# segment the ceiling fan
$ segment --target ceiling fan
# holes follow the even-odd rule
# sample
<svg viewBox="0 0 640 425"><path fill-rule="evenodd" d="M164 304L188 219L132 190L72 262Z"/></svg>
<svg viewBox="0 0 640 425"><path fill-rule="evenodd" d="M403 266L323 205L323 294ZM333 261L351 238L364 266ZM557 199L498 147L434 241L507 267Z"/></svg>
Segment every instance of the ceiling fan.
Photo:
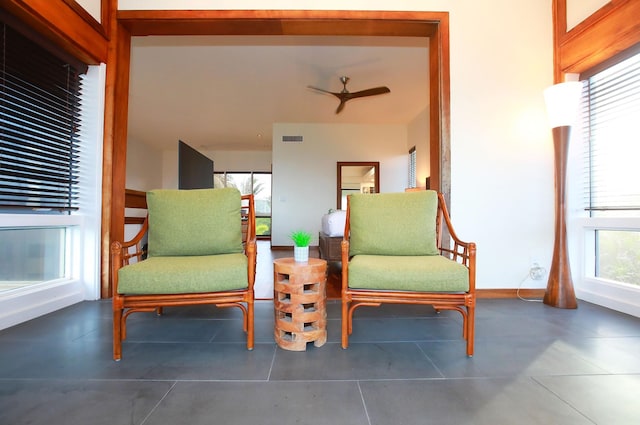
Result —
<svg viewBox="0 0 640 425"><path fill-rule="evenodd" d="M339 78L343 86L342 91L338 92L333 92L315 87L309 85L308 88L319 91L325 93L331 94L337 97L340 101L340 102L336 110L336 114L340 113L343 109L347 101L352 99L389 93L390 91L389 87L384 86L363 90L351 93L347 90L346 85L350 79L349 77L343 76Z"/></svg>

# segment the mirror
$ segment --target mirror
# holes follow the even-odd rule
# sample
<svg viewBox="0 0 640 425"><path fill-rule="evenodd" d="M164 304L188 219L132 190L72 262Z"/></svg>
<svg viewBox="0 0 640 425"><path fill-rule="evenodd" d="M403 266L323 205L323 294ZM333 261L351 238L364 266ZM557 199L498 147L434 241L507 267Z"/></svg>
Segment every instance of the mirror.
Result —
<svg viewBox="0 0 640 425"><path fill-rule="evenodd" d="M347 210L347 195L355 193L379 193L379 162L337 162L337 209Z"/></svg>

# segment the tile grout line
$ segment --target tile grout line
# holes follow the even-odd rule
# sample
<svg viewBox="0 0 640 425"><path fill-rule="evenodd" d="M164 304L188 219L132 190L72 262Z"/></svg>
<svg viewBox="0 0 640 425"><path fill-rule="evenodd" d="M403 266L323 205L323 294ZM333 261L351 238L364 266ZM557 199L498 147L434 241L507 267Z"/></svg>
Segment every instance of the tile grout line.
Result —
<svg viewBox="0 0 640 425"><path fill-rule="evenodd" d="M438 367L423 349L420 345L419 343L415 342L414 343L417 347L419 350L431 364L434 368L440 375L442 379L446 379L446 377L442 371Z"/></svg>
<svg viewBox="0 0 640 425"><path fill-rule="evenodd" d="M356 382L360 394L363 407L366 419L368 424L371 425L371 421L367 407L359 380L357 380Z"/></svg>
<svg viewBox="0 0 640 425"><path fill-rule="evenodd" d="M534 376L530 376L529 379L533 381L537 385L542 388L546 391L551 394L571 409L579 415L584 418L591 423L597 425L597 422L594 421L584 413L551 389L545 385Z"/></svg>
<svg viewBox="0 0 640 425"><path fill-rule="evenodd" d="M272 356L272 360L269 368L269 372L268 372L266 381L269 382L271 382L271 377L272 373L276 358L277 351L277 347L278 346L274 345L273 355Z"/></svg>
<svg viewBox="0 0 640 425"><path fill-rule="evenodd" d="M150 411L140 423L140 425L144 425L151 416L157 409L158 407L169 394L175 387L177 385L177 381L174 381L172 385L171 386L160 399L153 407Z"/></svg>

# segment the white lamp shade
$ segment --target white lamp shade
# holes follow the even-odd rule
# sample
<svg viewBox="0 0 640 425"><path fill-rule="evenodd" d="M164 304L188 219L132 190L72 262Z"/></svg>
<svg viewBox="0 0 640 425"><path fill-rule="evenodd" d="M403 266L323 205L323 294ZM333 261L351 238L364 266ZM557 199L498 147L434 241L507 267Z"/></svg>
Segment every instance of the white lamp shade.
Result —
<svg viewBox="0 0 640 425"><path fill-rule="evenodd" d="M549 122L551 128L563 126L571 126L575 121L580 103L582 90L582 83L578 81L573 81L556 84L545 89L544 95Z"/></svg>

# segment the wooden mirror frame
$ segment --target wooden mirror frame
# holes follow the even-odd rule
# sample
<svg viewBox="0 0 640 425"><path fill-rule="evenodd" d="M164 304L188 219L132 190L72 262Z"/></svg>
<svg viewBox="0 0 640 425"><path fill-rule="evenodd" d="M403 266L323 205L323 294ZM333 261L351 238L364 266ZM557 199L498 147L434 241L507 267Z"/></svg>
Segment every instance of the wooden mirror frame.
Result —
<svg viewBox="0 0 640 425"><path fill-rule="evenodd" d="M374 180L374 193L379 193L380 189L380 171L379 162L355 162L337 162L337 171L336 190L336 194L337 198L336 206L338 210L342 209L342 167L348 166L367 167L373 167L375 171Z"/></svg>

